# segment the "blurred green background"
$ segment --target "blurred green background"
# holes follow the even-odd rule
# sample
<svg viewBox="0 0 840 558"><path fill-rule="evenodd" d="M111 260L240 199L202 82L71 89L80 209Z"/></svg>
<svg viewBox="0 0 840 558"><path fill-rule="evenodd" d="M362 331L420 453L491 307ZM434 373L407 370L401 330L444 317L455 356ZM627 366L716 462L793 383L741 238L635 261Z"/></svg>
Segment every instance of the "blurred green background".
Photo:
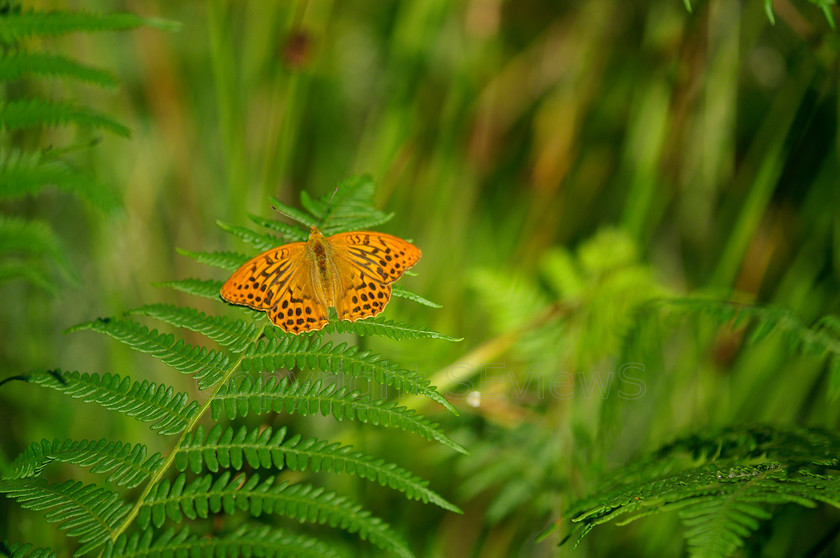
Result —
<svg viewBox="0 0 840 558"><path fill-rule="evenodd" d="M824 363L804 356L788 357L778 339L744 347L742 329L670 329L654 351L638 350L632 362L621 340L634 331L633 309L649 297L698 292L788 308L807 324L840 308L840 163L837 139L838 36L817 7L803 0L775 1L775 26L769 23L761 0L696 1L690 14L679 0L573 2L530 0L116 2L25 2L25 8L132 12L182 22L179 33L152 29L62 36L37 45L112 71L121 83L114 92L51 79L4 86L4 96L23 89L101 109L132 129L131 138L67 126L2 140L46 147L100 141L77 155L78 162L121 195L124 209L104 213L61 191L2 203L3 212L46 219L63 242L69 272L47 265L58 285L55 296L24 281L0 282L0 370L4 377L38 367L129 374L196 392L190 382L145 357L90 333L62 334L72 324L154 302L180 302L216 314L225 307L153 287L153 282L192 277L224 278L174 251L245 249L215 225L216 219L245 226L249 212L273 219L269 195L296 206L300 190L322 197L348 175L369 173L377 184L376 205L397 215L383 230L413 240L424 256L405 286L444 306L437 311L394 298L385 314L465 339L460 343L363 341L387 357L426 372L463 412L457 419L424 406L473 456L455 456L448 450L378 432L354 432L360 443L415 471L467 513L458 517L372 488L354 487L359 499L406 535L419 556L663 555L682 552L678 523L660 517L625 528L602 527L577 550L556 547L560 533L538 543L533 539L604 472L690 428L755 420L837 427L838 409L826 397L829 381ZM139 439L145 430L111 414L30 386L9 384L0 390L2 463L42 437ZM808 548L839 521L835 512L794 511L772 523L767 557ZM63 545L39 517L0 501L0 537ZM629 362L641 364L639 398L608 397L597 384ZM164 442L149 438L152 449L166 450ZM802 541L797 526L815 534Z"/></svg>

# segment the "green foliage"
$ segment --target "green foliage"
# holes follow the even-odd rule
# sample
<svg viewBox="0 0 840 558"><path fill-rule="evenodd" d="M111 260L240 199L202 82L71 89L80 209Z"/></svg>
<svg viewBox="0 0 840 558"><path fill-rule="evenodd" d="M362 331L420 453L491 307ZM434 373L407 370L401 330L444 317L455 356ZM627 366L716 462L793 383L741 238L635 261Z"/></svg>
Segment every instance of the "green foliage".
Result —
<svg viewBox="0 0 840 558"><path fill-rule="evenodd" d="M47 440L31 445L9 466L0 483L0 490L28 509L49 511L46 517L81 543L76 556L104 547L104 556L156 554L167 550L211 555L215 552L263 552L277 556L293 553L293 545L301 545L302 554L341 555L340 546L265 527L249 526L209 539L198 537L188 529L174 530L172 524L243 511L256 518L270 514L343 529L399 556L412 556L405 542L387 524L347 496L296 480L302 473L341 474L370 481L403 494L406 498L435 504L445 510L460 513L460 509L430 489L427 482L401 466L344 444L291 433L290 428L236 426L223 423L252 414L318 415L401 430L465 453L464 448L447 437L436 423L386 398L373 398L320 379L262 379L263 374L318 371L336 374L339 380L352 377L428 398L455 413L454 407L433 388L422 374L407 370L376 353L345 342L336 344L324 338L331 333L360 333L384 335L393 339L416 338L456 339L424 328L379 319L332 327L296 336L269 325L264 313L247 310L247 320L208 315L193 308L153 303L126 313L153 319L196 333L219 348L190 344L174 333L162 333L128 317L102 318L76 326L68 331L90 330L108 335L136 351L152 355L172 369L195 378L198 390L209 390L200 403L170 386L108 374L101 375L55 370L33 372L8 378L44 386L147 423L159 435L180 435L169 452L148 455L147 445L105 440ZM112 488L143 488L136 499L105 487L73 481L53 485L41 477L51 462L72 464L102 475ZM357 201L354 212L333 212L331 221L357 223L372 194L369 181L344 182L342 188L360 187L362 194L342 198ZM169 284L218 301L220 282L191 279ZM206 263L223 267L248 258L235 253L189 254ZM266 237L239 227L227 227L235 235L260 246ZM293 471L297 475L285 481L271 473ZM200 422L210 413L214 424L206 429ZM265 538L255 542L247 536L264 533Z"/></svg>
<svg viewBox="0 0 840 558"><path fill-rule="evenodd" d="M762 426L730 427L692 434L664 446L652 454L608 476L609 482L592 495L573 504L568 515L574 526L566 540L576 535L578 542L597 525L613 522L622 526L643 517L677 511L685 529L685 536L692 556L723 557L732 556L759 526L760 521L769 519L777 506L790 503L813 508L818 501L840 508L840 485L837 481L837 467L840 462L840 438L821 430Z"/></svg>
<svg viewBox="0 0 840 558"><path fill-rule="evenodd" d="M47 548L33 548L33 545L29 544L22 545L13 543L8 545L8 546L0 542L0 551L6 556L10 558L53 558L57 555L53 551Z"/></svg>
<svg viewBox="0 0 840 558"><path fill-rule="evenodd" d="M809 0L809 2L820 8L827 22L828 22L832 29L836 28L835 21L831 10L832 6L836 5L836 0ZM770 23L775 25L775 17L773 7L773 0L763 0L764 10L767 18ZM690 0L684 0L684 4L687 11L692 12L693 8Z"/></svg>
<svg viewBox="0 0 840 558"><path fill-rule="evenodd" d="M136 533L130 537L121 534L116 543L109 543L102 554L103 558L110 558L127 555L136 557L185 554L205 558L213 558L219 556L255 555L270 558L290 557L319 558L335 558L348 555L312 537L292 534L285 531L266 526L257 528L244 527L226 536L210 538L193 535L186 526L177 532L171 528L167 529L154 540L152 530L147 530L142 534Z"/></svg>
<svg viewBox="0 0 840 558"><path fill-rule="evenodd" d="M792 312L782 307L749 305L698 297L699 298L673 298L654 301L646 308L640 310L640 319L668 320L672 322L682 319L705 317L710 322L720 327L726 326L735 329L752 325L745 342L749 344L757 344L772 334L778 334L781 339L781 345L788 354L801 354L828 361L830 374L829 381L829 397L834 400L840 393L840 329L837 328L838 318L834 316L823 316L810 329Z"/></svg>
<svg viewBox="0 0 840 558"><path fill-rule="evenodd" d="M68 192L106 211L112 211L120 207L118 197L110 186L102 184L76 165L70 157L53 148L33 149L29 136L39 138L37 128L74 124L83 129L107 131L123 137L130 136L128 128L103 112L68 101L42 98L30 92L19 98L8 95L17 88L3 87L6 94L0 103L0 131L13 134L13 141L0 147L0 201L38 194L48 187L54 187ZM5 44L0 51L0 85L29 79L59 77L69 80L77 80L100 88L113 89L117 82L110 73L78 62L64 56L27 48L25 42L34 38L55 36L72 32L91 32L130 29L145 25L166 29L176 28L173 24L158 20L150 20L131 14L99 14L63 11L33 11L8 6L0 16L0 42ZM56 283L41 262L52 261L67 277L67 260L61 254L63 249L55 234L41 222L27 219L32 228L40 228L41 242L31 245L24 254L9 254L0 248L0 281L20 279L50 291L56 291ZM0 237L8 236L9 218L0 215Z"/></svg>

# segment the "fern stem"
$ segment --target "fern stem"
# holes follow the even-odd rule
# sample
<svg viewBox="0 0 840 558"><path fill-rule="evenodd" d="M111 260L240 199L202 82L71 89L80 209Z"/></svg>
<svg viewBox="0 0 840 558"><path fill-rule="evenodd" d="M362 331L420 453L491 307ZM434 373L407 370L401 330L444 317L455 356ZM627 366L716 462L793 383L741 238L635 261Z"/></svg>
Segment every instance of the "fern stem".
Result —
<svg viewBox="0 0 840 558"><path fill-rule="evenodd" d="M138 515L140 509L154 486L160 482L173 463L178 452L187 436L192 433L198 423L210 407L220 390L230 379L239 368L247 353L243 351L221 380L217 382L211 394L186 426L179 439L153 476L149 480L134 505L128 513L120 526L111 534L111 541L115 542L120 535L124 533ZM266 326L262 325L256 332L252 342L255 343L262 336Z"/></svg>

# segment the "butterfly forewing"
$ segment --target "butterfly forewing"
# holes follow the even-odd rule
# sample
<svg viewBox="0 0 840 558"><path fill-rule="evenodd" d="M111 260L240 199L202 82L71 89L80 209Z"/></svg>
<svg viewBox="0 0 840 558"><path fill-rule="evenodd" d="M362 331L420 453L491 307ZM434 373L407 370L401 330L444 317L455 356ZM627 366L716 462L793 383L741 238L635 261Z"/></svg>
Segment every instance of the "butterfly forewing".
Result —
<svg viewBox="0 0 840 558"><path fill-rule="evenodd" d="M305 255L306 243L299 242L286 245L270 250L254 258L239 268L223 286L221 290L221 297L231 303L249 306L259 310L266 310L271 321L276 325L288 332L297 333L314 329L321 329L328 321L326 308L316 302L311 285L309 270Z"/></svg>
<svg viewBox="0 0 840 558"><path fill-rule="evenodd" d="M289 284L292 277L302 264L305 243L299 242L278 247L263 253L244 264L226 281L221 290L221 295L223 299L234 304L246 305L259 310L271 309Z"/></svg>

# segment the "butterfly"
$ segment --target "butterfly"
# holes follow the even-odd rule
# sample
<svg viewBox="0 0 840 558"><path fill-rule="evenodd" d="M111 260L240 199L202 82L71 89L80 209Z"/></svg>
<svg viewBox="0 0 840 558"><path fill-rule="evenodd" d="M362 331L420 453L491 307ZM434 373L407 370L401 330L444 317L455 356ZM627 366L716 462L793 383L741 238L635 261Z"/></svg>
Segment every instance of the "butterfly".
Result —
<svg viewBox="0 0 840 558"><path fill-rule="evenodd" d="M421 258L421 251L411 243L388 234L365 231L341 233L326 237L313 225L306 242L297 242L279 246L261 254L241 266L222 286L220 296L228 302L266 311L270 320L285 331L294 334L322 329L328 322L328 308L335 308L339 319L352 321L380 314L389 301L392 292L390 284L397 280Z"/></svg>

